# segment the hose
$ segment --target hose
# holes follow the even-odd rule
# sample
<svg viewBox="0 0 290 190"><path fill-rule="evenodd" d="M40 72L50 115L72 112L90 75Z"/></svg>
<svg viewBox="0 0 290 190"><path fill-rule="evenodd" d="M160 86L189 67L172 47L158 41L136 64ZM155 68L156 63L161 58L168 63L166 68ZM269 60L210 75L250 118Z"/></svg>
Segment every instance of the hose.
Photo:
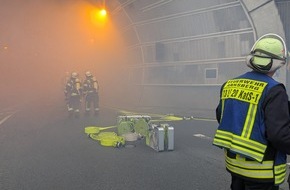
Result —
<svg viewBox="0 0 290 190"><path fill-rule="evenodd" d="M85 132L90 138L94 140L99 141L102 146L110 146L119 148L120 147L124 145L125 145L125 138L121 136L119 136L114 132L99 132L104 129L113 128L117 126L105 127L104 128L92 126L87 126L89 127L85 127Z"/></svg>

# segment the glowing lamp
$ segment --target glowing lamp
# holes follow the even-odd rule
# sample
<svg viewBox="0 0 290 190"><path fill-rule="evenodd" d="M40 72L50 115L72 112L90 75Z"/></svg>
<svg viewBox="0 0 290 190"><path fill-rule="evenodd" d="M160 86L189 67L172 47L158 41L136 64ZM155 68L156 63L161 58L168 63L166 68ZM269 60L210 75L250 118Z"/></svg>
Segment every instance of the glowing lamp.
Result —
<svg viewBox="0 0 290 190"><path fill-rule="evenodd" d="M100 16L104 17L108 14L107 13L105 9L101 9L103 10L100 10Z"/></svg>

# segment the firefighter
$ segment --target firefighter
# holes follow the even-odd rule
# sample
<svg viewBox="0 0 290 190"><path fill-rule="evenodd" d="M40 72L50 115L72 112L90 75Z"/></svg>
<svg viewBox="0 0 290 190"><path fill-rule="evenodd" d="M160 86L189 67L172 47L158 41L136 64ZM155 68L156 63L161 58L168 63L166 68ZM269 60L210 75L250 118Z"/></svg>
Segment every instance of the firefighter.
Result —
<svg viewBox="0 0 290 190"><path fill-rule="evenodd" d="M79 118L81 106L81 95L82 91L81 86L81 82L79 78L78 77L78 73L76 72L72 72L70 77L66 84L64 93L66 98L68 111L70 116L76 115L74 116Z"/></svg>
<svg viewBox="0 0 290 190"><path fill-rule="evenodd" d="M87 116L90 112L91 111L91 107L93 107L95 115L96 114L97 114L99 110L99 87L97 79L94 77L90 71L87 71L85 74L85 79L83 85L83 91L85 102L85 113Z"/></svg>
<svg viewBox="0 0 290 190"><path fill-rule="evenodd" d="M226 168L231 175L231 190L248 190L259 189L278 190L280 184L284 183L286 172L286 159L290 152L290 117L288 105L288 96L284 85L272 78L276 71L281 67L287 63L287 50L284 40L279 36L275 34L266 34L257 40L246 60L247 66L253 70L233 79L228 80L222 85L220 93L220 100L216 110L216 117L219 124L212 144L224 149Z"/></svg>
<svg viewBox="0 0 290 190"><path fill-rule="evenodd" d="M287 183L288 181L289 190L290 190L290 172L288 175Z"/></svg>

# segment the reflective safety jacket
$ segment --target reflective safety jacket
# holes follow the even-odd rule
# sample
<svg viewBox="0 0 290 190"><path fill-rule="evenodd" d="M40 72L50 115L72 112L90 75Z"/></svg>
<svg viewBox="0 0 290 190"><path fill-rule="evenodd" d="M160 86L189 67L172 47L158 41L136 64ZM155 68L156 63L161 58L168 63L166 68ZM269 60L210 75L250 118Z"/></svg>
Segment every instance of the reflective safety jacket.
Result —
<svg viewBox="0 0 290 190"><path fill-rule="evenodd" d="M272 78L264 74L258 73L253 71L227 81L222 87L220 101L217 111L217 118L219 122L219 125L212 144L225 149L226 167L229 172L235 175L246 178L259 181L273 182L278 185L284 182L286 171L286 154L272 147L267 138L265 122L265 114L263 106L266 97L271 89L276 86L281 84L276 81Z"/></svg>

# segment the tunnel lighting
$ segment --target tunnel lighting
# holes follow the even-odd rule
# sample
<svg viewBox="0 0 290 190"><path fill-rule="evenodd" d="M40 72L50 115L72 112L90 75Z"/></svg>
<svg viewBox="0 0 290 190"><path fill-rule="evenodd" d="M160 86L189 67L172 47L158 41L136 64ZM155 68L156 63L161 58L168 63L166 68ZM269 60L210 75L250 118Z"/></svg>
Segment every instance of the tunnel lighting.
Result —
<svg viewBox="0 0 290 190"><path fill-rule="evenodd" d="M95 23L104 23L107 19L107 13L106 9L95 9L91 11L91 18L94 24Z"/></svg>
<svg viewBox="0 0 290 190"><path fill-rule="evenodd" d="M107 15L107 11L105 9L101 9L103 10L100 10L100 15L101 17L105 17Z"/></svg>

